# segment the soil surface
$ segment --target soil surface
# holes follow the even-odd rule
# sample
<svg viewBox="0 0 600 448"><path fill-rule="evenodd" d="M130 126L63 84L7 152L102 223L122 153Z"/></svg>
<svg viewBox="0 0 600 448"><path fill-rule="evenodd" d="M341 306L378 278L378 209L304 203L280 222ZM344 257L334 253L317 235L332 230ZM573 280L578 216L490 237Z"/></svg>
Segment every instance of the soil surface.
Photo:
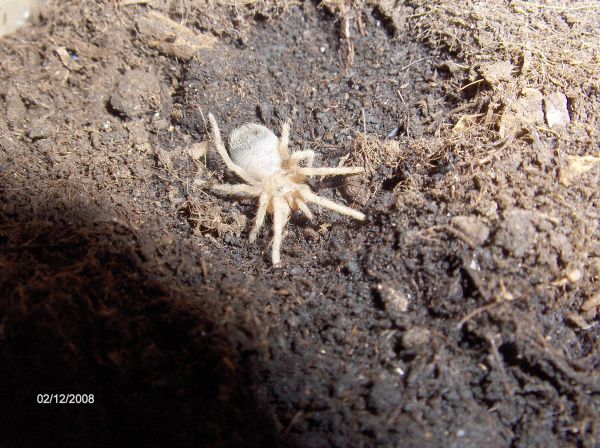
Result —
<svg viewBox="0 0 600 448"><path fill-rule="evenodd" d="M600 126L599 54L591 18L598 10L561 6L556 15L521 2L481 12L479 2L449 11L420 2L238 2L50 2L27 27L0 40L0 387L4 412L0 420L1 446L202 446L363 447L600 446L600 240L599 236ZM318 194L366 213L365 223L314 206L314 221L296 213L286 227L281 269L270 266L271 218L252 245L248 240L258 201L219 195L210 188L217 183L240 183L224 166L209 141L207 114L214 113L224 137L245 122L258 122L278 132L283 121L291 119L291 150L315 150L318 166L362 166L362 175L310 179L307 184ZM569 71L552 59L561 45L531 38L527 51L510 47L533 29L570 33L578 60ZM38 394L93 394L93 404L38 404Z"/></svg>

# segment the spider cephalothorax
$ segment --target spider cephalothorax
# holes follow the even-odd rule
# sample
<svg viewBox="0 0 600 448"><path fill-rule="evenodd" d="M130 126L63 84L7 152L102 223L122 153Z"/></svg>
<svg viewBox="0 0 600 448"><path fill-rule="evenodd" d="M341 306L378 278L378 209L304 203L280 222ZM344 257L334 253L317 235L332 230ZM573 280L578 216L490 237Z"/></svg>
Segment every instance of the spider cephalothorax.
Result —
<svg viewBox="0 0 600 448"><path fill-rule="evenodd" d="M310 219L314 217L307 204L313 203L359 220L365 220L365 214L351 208L314 194L304 182L306 176L325 176L357 174L365 170L360 167L312 167L315 155L313 150L298 151L290 153L288 149L289 139L289 123L283 124L280 139L269 128L253 123L244 124L230 134L229 154L221 139L220 131L213 115L209 114L212 138L218 152L229 169L245 182L245 184L222 184L212 187L217 191L230 195L245 195L259 198L258 210L250 237L251 242L255 241L264 222L267 212L273 213L273 227L272 262L275 267L281 264L280 251L284 228L289 219L291 211L300 210ZM305 166L299 165L302 160L307 161Z"/></svg>

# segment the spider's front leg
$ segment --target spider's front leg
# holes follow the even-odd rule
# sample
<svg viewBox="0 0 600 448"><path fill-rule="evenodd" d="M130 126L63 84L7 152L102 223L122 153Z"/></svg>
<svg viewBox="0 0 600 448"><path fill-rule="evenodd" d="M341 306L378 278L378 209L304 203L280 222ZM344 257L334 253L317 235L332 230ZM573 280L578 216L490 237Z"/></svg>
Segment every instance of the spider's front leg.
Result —
<svg viewBox="0 0 600 448"><path fill-rule="evenodd" d="M298 209L302 211L307 218L311 221L313 220L313 215L306 203L302 198L296 198L295 201L296 206L297 205Z"/></svg>

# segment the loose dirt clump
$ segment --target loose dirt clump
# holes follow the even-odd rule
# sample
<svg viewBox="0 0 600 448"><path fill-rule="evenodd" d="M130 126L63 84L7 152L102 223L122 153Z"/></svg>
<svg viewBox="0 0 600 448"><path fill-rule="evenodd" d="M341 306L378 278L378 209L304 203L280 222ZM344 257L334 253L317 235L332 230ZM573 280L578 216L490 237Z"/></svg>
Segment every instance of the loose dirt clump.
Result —
<svg viewBox="0 0 600 448"><path fill-rule="evenodd" d="M564 2L538 3L443 2L146 2L49 2L28 26L0 40L0 363L4 369L1 393L10 412L2 417L2 446L80 445L369 447L374 446L596 446L600 441L600 354L598 316L600 281L599 206L599 42L595 6ZM366 213L364 224L322 209L311 222L299 215L290 219L282 248L283 269L273 269L269 262L271 231L264 230L253 245L247 239L257 206L254 200L218 196L211 188L215 183L240 181L226 171L210 145L206 117L213 112L225 136L242 124L253 120L279 132L281 121L292 119L291 150L313 149L319 156L316 166L364 166L361 176L309 180L312 191ZM94 394L94 404L37 404L37 394Z"/></svg>

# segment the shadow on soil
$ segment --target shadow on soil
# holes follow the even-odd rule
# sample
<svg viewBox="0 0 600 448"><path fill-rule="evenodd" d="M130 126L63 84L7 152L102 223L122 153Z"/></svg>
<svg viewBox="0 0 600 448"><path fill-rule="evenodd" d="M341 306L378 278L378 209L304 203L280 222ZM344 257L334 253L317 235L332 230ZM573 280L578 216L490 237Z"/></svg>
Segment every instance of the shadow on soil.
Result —
<svg viewBox="0 0 600 448"><path fill-rule="evenodd" d="M152 270L139 252L139 235L130 227L104 218L106 212L89 205L37 197L26 194L6 200L10 192L26 190L20 186L4 186L0 191L3 206L0 210L0 316L0 364L3 370L1 383L4 411L0 421L2 446L119 446L133 441L138 446L279 446L273 427L246 386L252 373L238 364L240 353L225 336L209 306L209 294L190 297L165 281L159 268ZM94 404L57 404L54 394L82 394ZM39 404L38 399L52 400L52 404Z"/></svg>

